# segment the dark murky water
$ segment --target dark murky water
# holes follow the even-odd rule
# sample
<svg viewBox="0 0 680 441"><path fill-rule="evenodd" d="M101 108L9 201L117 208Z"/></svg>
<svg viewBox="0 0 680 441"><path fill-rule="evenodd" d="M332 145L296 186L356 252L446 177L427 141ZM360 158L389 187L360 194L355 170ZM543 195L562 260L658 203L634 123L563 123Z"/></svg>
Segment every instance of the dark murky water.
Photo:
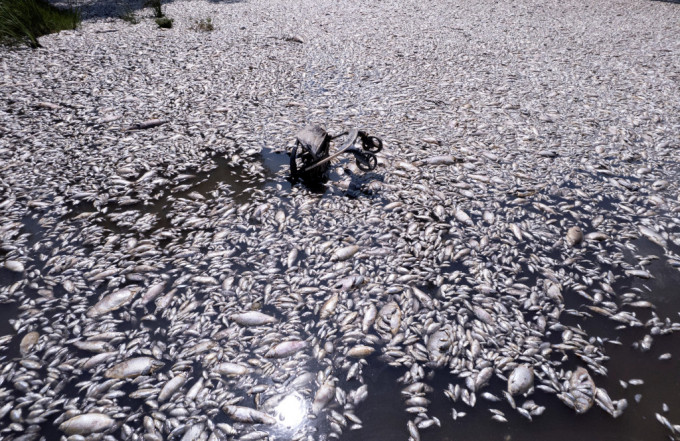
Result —
<svg viewBox="0 0 680 441"><path fill-rule="evenodd" d="M262 153L256 156L256 160L260 161L264 171L264 176L258 177L247 173L243 166L231 162L230 158L217 154L211 158L212 164L207 164L211 169L204 171L184 170L182 173L194 176L181 182L181 186L162 188L156 192L153 199L139 202L130 205L120 206L113 204L109 206L106 214L99 213L94 221L107 229L115 233L125 232L125 228L121 228L118 223L111 220L113 216L122 214L129 211L137 211L141 213L154 215L156 219L150 229L144 229L145 233L150 234L155 231L174 227L167 215L173 203L179 199L187 199L196 193L207 199L212 198L211 193L225 187L236 205L243 204L249 200L253 192L275 184L273 178L289 161L289 157L285 152L281 153L264 149ZM65 219L73 219L84 213L97 211L92 203L81 202L77 205L72 205L69 212L65 215ZM290 184L286 181L278 179L277 181L282 189L290 189Z"/></svg>
<svg viewBox="0 0 680 441"><path fill-rule="evenodd" d="M470 408L460 401L454 404L442 393L449 383L455 384L456 378L444 370L435 372L433 379L428 382L435 390L426 397L432 401L429 415L440 419L441 429L435 426L421 431L421 440L462 441L496 440L513 441L535 440L568 441L587 439L607 441L643 441L669 439L670 432L657 421L655 413L663 415L672 422L680 420L680 339L674 334L655 336L652 348L644 353L631 345L644 337L646 328L615 329L619 323L600 316L583 319L567 319L562 322L579 323L589 336L606 337L620 341L621 345L606 343L606 352L610 359L605 365L608 370L608 377L594 375L596 385L607 390L612 399L627 398L629 406L623 415L615 419L595 405L586 414L578 415L555 396L538 390L527 398L546 407L544 414L530 422L510 407L505 400L495 403L489 402L479 397L475 408ZM370 392L367 400L358 407L357 414L364 422L364 429L347 432L342 436L343 441L408 439L406 424L411 416L404 411L403 398L395 386L403 371L384 365L374 366L364 370ZM656 313L662 318L668 317L675 322L680 308L680 271L659 259L647 268L656 277L650 280L630 279L615 288L618 293L636 287L646 287L646 298L657 305ZM659 253L660 248L645 239L636 241L641 253ZM495 378L484 390L500 397L506 384ZM504 413L509 423L494 422L488 408L498 409ZM644 385L623 387L618 379L644 379ZM468 414L453 421L451 407ZM637 308L637 315L643 322L652 313ZM572 298L567 307L578 307L582 300ZM670 360L661 361L657 358L664 353L673 354ZM665 414L662 409L663 402L671 409ZM525 400L517 399L518 405Z"/></svg>

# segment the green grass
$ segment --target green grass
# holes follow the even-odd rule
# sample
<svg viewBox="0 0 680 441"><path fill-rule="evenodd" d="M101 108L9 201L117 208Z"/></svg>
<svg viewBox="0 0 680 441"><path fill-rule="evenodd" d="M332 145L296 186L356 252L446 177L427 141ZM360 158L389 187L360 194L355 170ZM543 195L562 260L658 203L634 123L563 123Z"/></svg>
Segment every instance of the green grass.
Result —
<svg viewBox="0 0 680 441"><path fill-rule="evenodd" d="M155 20L157 24L160 28L172 28L172 25L174 20L166 17L161 17L163 18L156 18L156 20Z"/></svg>
<svg viewBox="0 0 680 441"><path fill-rule="evenodd" d="M76 7L65 9L54 7L44 0L0 0L0 43L9 45L26 44L33 48L41 47L38 41L38 37L63 30L76 29L81 20L80 9Z"/></svg>

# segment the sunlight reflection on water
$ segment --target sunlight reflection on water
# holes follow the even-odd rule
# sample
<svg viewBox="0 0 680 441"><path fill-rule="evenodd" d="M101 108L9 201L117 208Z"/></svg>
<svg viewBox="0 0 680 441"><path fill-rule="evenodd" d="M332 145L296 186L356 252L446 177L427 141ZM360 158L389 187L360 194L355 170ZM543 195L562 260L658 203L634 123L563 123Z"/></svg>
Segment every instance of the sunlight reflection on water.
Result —
<svg viewBox="0 0 680 441"><path fill-rule="evenodd" d="M299 426L304 421L307 414L307 404L304 398L296 392L287 396L276 406L275 411L279 423L289 429L293 429Z"/></svg>

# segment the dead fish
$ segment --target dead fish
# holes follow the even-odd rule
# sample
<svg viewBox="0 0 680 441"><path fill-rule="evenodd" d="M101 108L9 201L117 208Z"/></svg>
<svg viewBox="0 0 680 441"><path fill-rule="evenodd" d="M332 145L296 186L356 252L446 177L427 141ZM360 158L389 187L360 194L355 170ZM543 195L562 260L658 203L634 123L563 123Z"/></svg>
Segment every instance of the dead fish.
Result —
<svg viewBox="0 0 680 441"><path fill-rule="evenodd" d="M641 224L638 228L641 234L648 238L649 240L658 245L664 247L662 248L667 248L667 241L658 233L650 228L649 228Z"/></svg>
<svg viewBox="0 0 680 441"><path fill-rule="evenodd" d="M248 407L233 405L226 405L222 407L223 412L236 421L244 423L264 424L271 425L276 423L276 419L268 414Z"/></svg>
<svg viewBox="0 0 680 441"><path fill-rule="evenodd" d="M581 243L584 237L581 228L577 226L574 226L569 229L566 236L566 240L569 245L573 247Z"/></svg>
<svg viewBox="0 0 680 441"><path fill-rule="evenodd" d="M498 402L502 400L498 397L489 392L483 392L481 395L481 397L485 399L494 402Z"/></svg>
<svg viewBox="0 0 680 441"><path fill-rule="evenodd" d="M214 425L220 430L220 431L224 433L224 435L229 436L229 435L234 436L238 434L238 432L235 428L228 424L224 423L218 423Z"/></svg>
<svg viewBox="0 0 680 441"><path fill-rule="evenodd" d="M335 309L338 303L339 297L338 293L334 293L323 305L320 312L320 319L324 319L328 317L335 312Z"/></svg>
<svg viewBox="0 0 680 441"><path fill-rule="evenodd" d="M35 105L36 108L52 110L56 110L60 108L60 106L56 104L48 102L37 102Z"/></svg>
<svg viewBox="0 0 680 441"><path fill-rule="evenodd" d="M669 181L661 179L663 180L657 180L653 182L651 186L654 190L658 191L666 189L669 185Z"/></svg>
<svg viewBox="0 0 680 441"><path fill-rule="evenodd" d="M376 319L377 313L377 307L372 303L366 307L362 321L362 332L366 333L374 323Z"/></svg>
<svg viewBox="0 0 680 441"><path fill-rule="evenodd" d="M297 248L293 248L289 253L287 257L286 264L288 268L292 267L296 261L298 256L298 250Z"/></svg>
<svg viewBox="0 0 680 441"><path fill-rule="evenodd" d="M162 296L158 297L155 301L156 309L156 311L161 311L165 310L172 301L175 294L176 294L177 290L178 289L172 289L167 293Z"/></svg>
<svg viewBox="0 0 680 441"><path fill-rule="evenodd" d="M91 341L78 341L73 343L74 346L79 349L92 352L97 352L99 353L112 351L113 347L109 343L105 341Z"/></svg>
<svg viewBox="0 0 680 441"><path fill-rule="evenodd" d="M214 277L206 276L195 276L191 278L193 279L192 280L198 283L209 285L217 285L220 283Z"/></svg>
<svg viewBox="0 0 680 441"><path fill-rule="evenodd" d="M208 341L203 341L196 344L188 348L181 353L181 358L191 357L211 350L217 346L217 343L211 340L206 340Z"/></svg>
<svg viewBox="0 0 680 441"><path fill-rule="evenodd" d="M450 165L458 163L463 162L463 160L452 155L437 155L439 156L434 156L422 159L421 162L425 164L434 165Z"/></svg>
<svg viewBox="0 0 680 441"><path fill-rule="evenodd" d="M89 358L83 362L81 367L87 370L95 367L111 359L115 358L118 354L118 352L110 352L100 353Z"/></svg>
<svg viewBox="0 0 680 441"><path fill-rule="evenodd" d="M333 255L333 259L341 261L347 260L356 254L360 249L360 247L356 245L351 245L349 246L343 247L336 250Z"/></svg>
<svg viewBox="0 0 680 441"><path fill-rule="evenodd" d="M388 330L392 335L396 335L400 328L402 320L402 312L398 304L394 301L390 301L381 308L378 315L380 320L378 324L382 324L387 326ZM376 329L378 326L376 324Z"/></svg>
<svg viewBox="0 0 680 441"><path fill-rule="evenodd" d="M104 374L105 377L121 379L126 378L132 378L140 375L144 375L150 373L163 366L164 363L150 357L136 357L120 363L107 370Z"/></svg>
<svg viewBox="0 0 680 441"><path fill-rule="evenodd" d="M477 318L478 319L488 325L493 325L494 321L492 315L482 308L477 306L473 306L473 312Z"/></svg>
<svg viewBox="0 0 680 441"><path fill-rule="evenodd" d="M316 393L312 405L312 412L317 415L328 403L335 395L335 387L333 383L327 381L323 383Z"/></svg>
<svg viewBox="0 0 680 441"><path fill-rule="evenodd" d="M197 441L201 439L201 436L204 432L205 425L203 423L194 424L188 428L181 439L181 441Z"/></svg>
<svg viewBox="0 0 680 441"><path fill-rule="evenodd" d="M410 437L413 441L420 441L420 435L418 429L416 425L413 421L409 420L407 423L407 427Z"/></svg>
<svg viewBox="0 0 680 441"><path fill-rule="evenodd" d="M110 114L112 115L108 115L101 118L97 121L100 124L104 124L116 121L120 119L121 119L122 115L118 114Z"/></svg>
<svg viewBox="0 0 680 441"><path fill-rule="evenodd" d="M424 143L437 145L441 145L441 142L435 138L433 137L425 137L421 139Z"/></svg>
<svg viewBox="0 0 680 441"><path fill-rule="evenodd" d="M416 166L409 162L405 161L400 161L395 165L399 168L410 172L416 172L419 170ZM392 209L394 203L389 204L390 208L389 209L387 205L385 208L387 210Z"/></svg>
<svg viewBox="0 0 680 441"><path fill-rule="evenodd" d="M640 300L641 301L636 301L626 304L629 306L641 308L650 308L655 309L655 305L648 301Z"/></svg>
<svg viewBox="0 0 680 441"><path fill-rule="evenodd" d="M270 358L281 358L289 356L294 354L305 348L308 344L304 341L292 340L294 341L285 341L278 344L271 348L265 355L265 357Z"/></svg>
<svg viewBox="0 0 680 441"><path fill-rule="evenodd" d="M521 241L524 237L521 228L515 223L510 223L510 228L513 234L517 239Z"/></svg>
<svg viewBox="0 0 680 441"><path fill-rule="evenodd" d="M139 291L139 287L131 286L116 291L104 297L87 312L88 317L93 318L118 309L130 302L134 298L135 294Z"/></svg>
<svg viewBox="0 0 680 441"><path fill-rule="evenodd" d="M353 347L347 351L347 356L354 358L364 358L372 354L375 350L374 348L369 346L363 345L358 345Z"/></svg>
<svg viewBox="0 0 680 441"><path fill-rule="evenodd" d="M496 414L494 414L491 418L495 421L502 423L506 423L508 422L506 418L500 415Z"/></svg>
<svg viewBox="0 0 680 441"><path fill-rule="evenodd" d="M165 401L171 397L180 388L185 384L188 378L188 373L184 372L176 375L165 383L158 396L158 402L161 403Z"/></svg>
<svg viewBox="0 0 680 441"><path fill-rule="evenodd" d="M269 439L270 433L266 431L258 430L256 430L243 435L238 438L238 441L257 441L267 439Z"/></svg>
<svg viewBox="0 0 680 441"><path fill-rule="evenodd" d="M591 241L589 240L601 241L610 240L610 237L604 233L600 232L592 232L585 235L585 239Z"/></svg>
<svg viewBox="0 0 680 441"><path fill-rule="evenodd" d="M38 341L40 336L38 332L33 331L26 334L22 339L20 343L20 354L25 355L30 352L35 345Z"/></svg>
<svg viewBox="0 0 680 441"><path fill-rule="evenodd" d="M241 375L249 374L252 370L248 367L240 364L228 362L221 362L213 368L214 371L222 375L236 376Z"/></svg>
<svg viewBox="0 0 680 441"><path fill-rule="evenodd" d="M142 295L140 302L141 305L144 305L153 300L160 295L165 287L166 283L165 282L161 282L153 285Z"/></svg>
<svg viewBox="0 0 680 441"><path fill-rule="evenodd" d="M523 364L516 367L512 372L508 378L507 391L512 395L516 395L525 393L533 386L534 376L533 368Z"/></svg>
<svg viewBox="0 0 680 441"><path fill-rule="evenodd" d="M475 390L479 390L482 386L486 385L493 375L494 369L490 367L485 367L480 371L475 379Z"/></svg>
<svg viewBox="0 0 680 441"><path fill-rule="evenodd" d="M334 288L339 289L343 291L347 291L353 288L362 284L365 280L363 276L354 274L349 276L345 277L337 282L334 286Z"/></svg>
<svg viewBox="0 0 680 441"><path fill-rule="evenodd" d="M459 208L456 208L454 215L458 221L468 225L473 225L472 219L469 216L469 215Z"/></svg>
<svg viewBox="0 0 680 441"><path fill-rule="evenodd" d="M25 268L23 264L21 262L14 260L8 260L4 262L5 269L6 268L11 271L16 272L23 272Z"/></svg>
<svg viewBox="0 0 680 441"><path fill-rule="evenodd" d="M584 413L591 408L594 402L596 394L596 387L587 370L582 367L578 367L572 374L569 383L569 391L574 400L566 403L572 407L579 414Z"/></svg>
<svg viewBox="0 0 680 441"><path fill-rule="evenodd" d="M102 432L114 426L116 422L112 418L105 414L99 413L88 413L76 416L60 424L59 429L68 435L87 435Z"/></svg>
<svg viewBox="0 0 680 441"><path fill-rule="evenodd" d="M256 326L278 322L276 318L258 311L248 311L243 313L232 314L229 318L238 324L244 326Z"/></svg>
<svg viewBox="0 0 680 441"><path fill-rule="evenodd" d="M281 225L285 223L286 219L286 215L284 211L282 210L277 210L276 214L275 215L275 221L279 224Z"/></svg>
<svg viewBox="0 0 680 441"><path fill-rule="evenodd" d="M413 293L421 304L427 308L431 309L434 308L435 303L429 295L418 288L414 286L415 287L411 287L411 289Z"/></svg>
<svg viewBox="0 0 680 441"><path fill-rule="evenodd" d="M629 270L625 270L625 274L629 276L633 276L638 277L644 279L649 279L653 277L647 270L631 269Z"/></svg>

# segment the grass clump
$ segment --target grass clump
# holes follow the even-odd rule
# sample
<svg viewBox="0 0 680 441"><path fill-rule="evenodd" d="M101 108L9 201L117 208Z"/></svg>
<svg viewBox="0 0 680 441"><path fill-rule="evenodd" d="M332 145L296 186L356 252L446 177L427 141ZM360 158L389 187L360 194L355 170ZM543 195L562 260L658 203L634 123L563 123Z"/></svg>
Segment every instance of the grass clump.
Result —
<svg viewBox="0 0 680 441"><path fill-rule="evenodd" d="M26 44L33 48L41 47L38 41L38 37L63 30L71 30L76 29L81 20L80 8L76 7L71 7L64 9L50 5L46 0L0 0L0 43L9 45Z"/></svg>
<svg viewBox="0 0 680 441"><path fill-rule="evenodd" d="M206 18L208 19L203 19L196 21L193 27L193 30L205 32L209 32L214 30L215 29L213 24L211 18Z"/></svg>
<svg viewBox="0 0 680 441"><path fill-rule="evenodd" d="M155 18L157 19L155 20L157 24L160 28L172 28L172 25L174 20L167 17L163 17L159 18Z"/></svg>
<svg viewBox="0 0 680 441"><path fill-rule="evenodd" d="M164 13L163 13L161 4L161 0L147 0L146 5L151 7L153 9L155 17L159 19L164 17Z"/></svg>
<svg viewBox="0 0 680 441"><path fill-rule="evenodd" d="M162 10L161 4L161 0L147 0L145 4L153 9L155 17L156 17L155 21L160 28L165 28L167 29L172 28L173 22L175 20L166 17Z"/></svg>

